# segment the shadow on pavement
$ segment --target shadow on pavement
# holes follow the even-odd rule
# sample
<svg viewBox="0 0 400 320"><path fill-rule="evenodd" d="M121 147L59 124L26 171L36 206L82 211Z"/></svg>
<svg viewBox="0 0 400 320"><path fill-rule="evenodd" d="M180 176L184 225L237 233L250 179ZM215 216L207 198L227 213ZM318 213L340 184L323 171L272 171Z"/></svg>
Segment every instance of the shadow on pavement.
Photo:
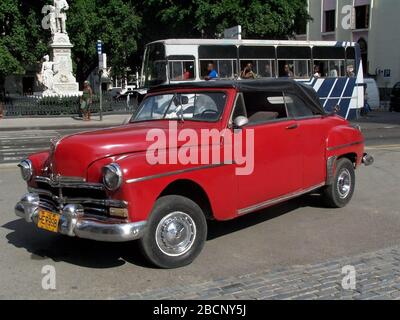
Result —
<svg viewBox="0 0 400 320"><path fill-rule="evenodd" d="M92 268L109 268L121 266L127 262L143 267L151 267L141 254L137 242L115 243L99 242L65 236L40 230L32 224L28 224L22 219L17 219L2 226L2 227L13 231L6 236L8 242L18 248L24 248L31 253L31 259L39 260L48 258L57 262L61 261L80 266Z"/></svg>
<svg viewBox="0 0 400 320"><path fill-rule="evenodd" d="M213 240L219 237L248 228L253 226L276 218L291 212L302 207L307 207L326 208L319 194L308 194L274 206L252 213L243 216L235 219L223 222L215 221L210 221L208 225L208 240Z"/></svg>
<svg viewBox="0 0 400 320"><path fill-rule="evenodd" d="M62 261L67 263L85 267L101 269L117 267L123 265L127 262L137 266L148 268L154 268L142 255L137 241L122 243L113 243L99 242L77 238L73 238L41 230L32 224L28 224L22 219L17 219L2 226L3 228L13 231L6 236L8 242L18 248L25 248L31 255L31 259L38 260L50 259L56 262ZM222 222L210 221L208 229L208 241L213 240L228 234L239 231L275 218L305 206L318 207L322 207L320 196L308 195L260 211L256 213L251 214L226 222Z"/></svg>

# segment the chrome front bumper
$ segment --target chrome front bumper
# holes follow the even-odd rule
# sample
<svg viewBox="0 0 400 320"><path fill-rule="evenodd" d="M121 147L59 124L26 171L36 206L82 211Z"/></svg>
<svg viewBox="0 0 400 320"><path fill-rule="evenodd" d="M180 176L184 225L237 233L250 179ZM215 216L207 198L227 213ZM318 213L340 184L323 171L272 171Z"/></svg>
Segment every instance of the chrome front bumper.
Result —
<svg viewBox="0 0 400 320"><path fill-rule="evenodd" d="M131 223L117 223L116 219L87 216L83 215L83 207L78 204L66 204L60 215L60 220L58 228L58 232L65 235L94 240L98 241L115 242L124 242L138 239L142 237L146 228L146 221ZM38 224L39 206L39 195L35 193L28 193L16 204L15 209L16 215L24 219L28 222L32 222L36 225Z"/></svg>
<svg viewBox="0 0 400 320"><path fill-rule="evenodd" d="M373 164L374 163L374 159L373 156L370 155L366 153L365 152L362 159L362 163L366 166L369 166Z"/></svg>

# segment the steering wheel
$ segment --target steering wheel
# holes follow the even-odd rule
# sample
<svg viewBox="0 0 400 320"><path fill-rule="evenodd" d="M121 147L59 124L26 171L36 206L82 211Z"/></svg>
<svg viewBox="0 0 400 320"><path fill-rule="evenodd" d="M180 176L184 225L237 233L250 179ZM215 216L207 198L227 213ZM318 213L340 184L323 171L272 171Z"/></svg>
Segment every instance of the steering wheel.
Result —
<svg viewBox="0 0 400 320"><path fill-rule="evenodd" d="M204 110L201 114L201 118L202 117L207 113L213 113L217 115L219 114L219 111L212 109L208 109Z"/></svg>

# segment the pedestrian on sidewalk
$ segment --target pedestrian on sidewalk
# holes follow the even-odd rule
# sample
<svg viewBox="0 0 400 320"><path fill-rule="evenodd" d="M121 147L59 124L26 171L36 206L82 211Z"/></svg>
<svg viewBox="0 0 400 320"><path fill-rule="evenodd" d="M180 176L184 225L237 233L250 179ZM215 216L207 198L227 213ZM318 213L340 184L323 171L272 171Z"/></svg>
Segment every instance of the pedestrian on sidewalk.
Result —
<svg viewBox="0 0 400 320"><path fill-rule="evenodd" d="M0 120L3 118L4 114L4 108L5 110L4 105L3 98L0 94Z"/></svg>
<svg viewBox="0 0 400 320"><path fill-rule="evenodd" d="M81 108L83 116L83 120L86 121L90 121L91 111L90 109L93 101L93 91L88 80L84 82L84 87L82 96L80 100Z"/></svg>

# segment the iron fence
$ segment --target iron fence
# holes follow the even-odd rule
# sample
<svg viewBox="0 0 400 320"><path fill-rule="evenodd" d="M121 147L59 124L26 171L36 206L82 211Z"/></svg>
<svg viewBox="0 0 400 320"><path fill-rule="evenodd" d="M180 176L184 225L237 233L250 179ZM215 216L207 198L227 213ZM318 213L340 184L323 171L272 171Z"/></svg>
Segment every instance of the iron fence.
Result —
<svg viewBox="0 0 400 320"><path fill-rule="evenodd" d="M23 96L15 96L6 98L2 104L3 114L4 117L56 117L80 115L80 98L71 96L55 97ZM118 99L107 93L103 95L103 114L131 114L136 111L138 105L136 99ZM94 95L90 109L93 114L99 113L100 108L99 97Z"/></svg>

